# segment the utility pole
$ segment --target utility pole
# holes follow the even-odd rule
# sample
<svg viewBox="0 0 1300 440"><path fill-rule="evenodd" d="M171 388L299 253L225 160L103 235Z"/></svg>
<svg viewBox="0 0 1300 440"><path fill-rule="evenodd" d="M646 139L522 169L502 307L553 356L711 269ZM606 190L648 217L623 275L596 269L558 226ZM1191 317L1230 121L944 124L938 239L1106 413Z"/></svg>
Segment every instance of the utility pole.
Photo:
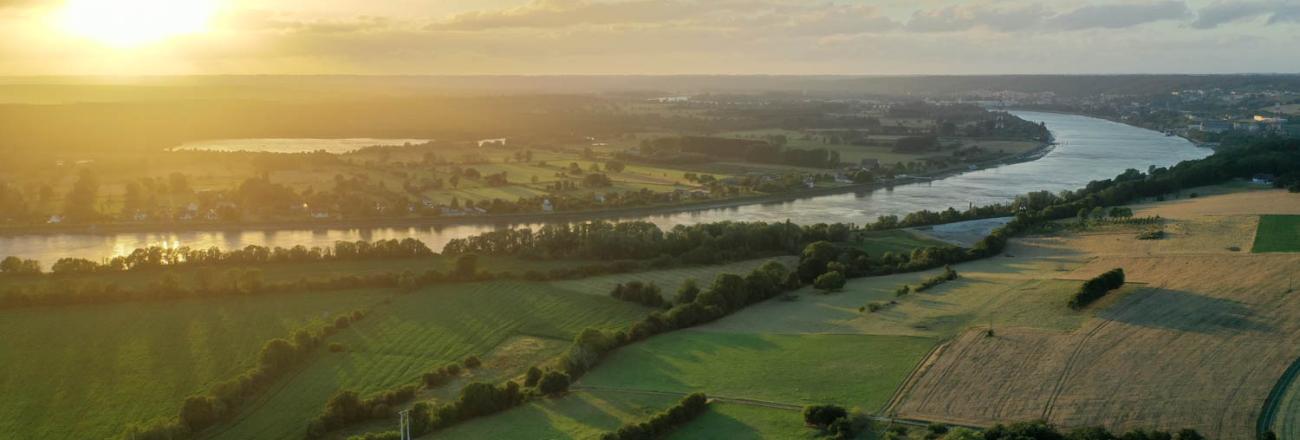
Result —
<svg viewBox="0 0 1300 440"><path fill-rule="evenodd" d="M410 440L412 439L410 431L411 424L410 415L410 408L399 412L400 419L399 422L399 432L402 440Z"/></svg>

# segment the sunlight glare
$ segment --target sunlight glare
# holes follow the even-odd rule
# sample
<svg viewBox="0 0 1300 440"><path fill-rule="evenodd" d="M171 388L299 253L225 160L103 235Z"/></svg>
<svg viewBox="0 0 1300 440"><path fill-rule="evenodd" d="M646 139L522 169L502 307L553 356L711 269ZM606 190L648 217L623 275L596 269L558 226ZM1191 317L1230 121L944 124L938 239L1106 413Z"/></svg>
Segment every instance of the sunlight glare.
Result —
<svg viewBox="0 0 1300 440"><path fill-rule="evenodd" d="M204 32L216 10L216 0L68 0L61 13L60 20L62 26L68 33L93 40L112 47L132 47L154 42L181 35Z"/></svg>

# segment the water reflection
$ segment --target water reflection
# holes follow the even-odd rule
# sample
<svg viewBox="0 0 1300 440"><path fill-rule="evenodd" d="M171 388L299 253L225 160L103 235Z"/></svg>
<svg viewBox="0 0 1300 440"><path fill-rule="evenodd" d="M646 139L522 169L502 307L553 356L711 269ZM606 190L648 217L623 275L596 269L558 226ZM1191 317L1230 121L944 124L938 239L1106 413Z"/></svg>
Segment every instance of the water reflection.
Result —
<svg viewBox="0 0 1300 440"><path fill-rule="evenodd" d="M1146 169L1150 165L1165 166L1210 155L1211 150L1197 147L1183 139L1104 120L1070 115L1029 112L1016 112L1024 119L1046 122L1060 145L1036 161L979 170L930 182L897 186L876 191L804 198L789 201L629 218L653 222L666 229L674 225L728 220L808 223L829 222L866 222L887 214L899 215L922 209L938 210L1004 202L1028 191L1048 190L1054 192L1082 187L1089 181L1113 177L1128 168ZM498 224L350 229L309 229L148 233L35 235L0 237L0 255L17 255L40 260L46 268L61 256L95 259L127 253L136 248L157 245L231 249L252 245L325 247L339 240L365 240L418 238L437 251L452 239L505 228L539 225Z"/></svg>

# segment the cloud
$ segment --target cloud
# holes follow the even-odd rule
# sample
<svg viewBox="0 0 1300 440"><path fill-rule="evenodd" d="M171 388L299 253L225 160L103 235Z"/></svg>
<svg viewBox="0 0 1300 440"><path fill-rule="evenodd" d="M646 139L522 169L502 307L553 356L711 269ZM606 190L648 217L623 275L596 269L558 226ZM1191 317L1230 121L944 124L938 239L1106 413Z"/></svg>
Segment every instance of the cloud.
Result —
<svg viewBox="0 0 1300 440"><path fill-rule="evenodd" d="M1209 29L1237 21L1253 19L1261 17L1268 17L1266 22L1271 25L1288 22L1300 22L1300 3L1290 2L1279 0L1273 1L1219 0L1197 11L1197 19L1192 23L1193 27L1201 29Z"/></svg>
<svg viewBox="0 0 1300 440"><path fill-rule="evenodd" d="M979 28L984 28L1001 32L1012 32L1036 27L1046 18L1053 14L1040 4L1031 4L1009 7L998 7L988 4L975 4L977 5L951 6L928 11L922 10L914 12L907 26L908 30L923 32L956 32Z"/></svg>
<svg viewBox="0 0 1300 440"><path fill-rule="evenodd" d="M241 12L224 18L222 26L227 29L239 31L294 33L324 34L337 33L345 34L350 33L384 31L402 27L406 23L386 17L368 16L359 16L344 18L303 18L280 12L261 10Z"/></svg>
<svg viewBox="0 0 1300 440"><path fill-rule="evenodd" d="M1089 5L1055 16L1049 21L1048 25L1066 30L1075 30L1101 28L1110 29L1126 28L1159 21L1186 19L1191 16L1191 11L1184 1L1158 1L1160 2Z"/></svg>
<svg viewBox="0 0 1300 440"><path fill-rule="evenodd" d="M712 9L723 8L735 2L688 3L677 1L639 0L615 3L599 3L582 0L534 0L527 5L511 8L468 12L454 15L434 26L439 29L460 30L482 30L498 28L554 28L588 24L607 24L652 23L688 18Z"/></svg>

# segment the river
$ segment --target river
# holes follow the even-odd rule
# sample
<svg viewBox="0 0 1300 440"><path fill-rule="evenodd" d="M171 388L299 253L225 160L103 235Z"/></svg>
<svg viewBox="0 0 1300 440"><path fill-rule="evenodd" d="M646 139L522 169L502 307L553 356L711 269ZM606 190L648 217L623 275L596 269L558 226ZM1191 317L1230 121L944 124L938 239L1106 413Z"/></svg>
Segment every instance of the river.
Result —
<svg viewBox="0 0 1300 440"><path fill-rule="evenodd" d="M722 221L792 221L797 223L868 222L881 215L900 215L924 209L939 210L1005 202L1029 191L1078 189L1091 180L1111 178L1129 168L1145 171L1149 165L1166 166L1211 155L1211 150L1198 147L1185 139L1105 120L1075 115L1018 111L1014 114L1027 120L1044 122L1056 139L1057 145L1037 160L968 172L933 181L859 193L811 197L792 201L627 218L622 220L647 220L669 229L672 225ZM297 245L326 247L338 240L370 240L414 237L438 251L448 240L516 225L482 224L429 227L348 229L231 230L193 231L156 233L38 234L0 237L0 256L15 255L39 260L46 269L61 257L76 257L97 260L149 245L236 248L252 245L291 247Z"/></svg>

